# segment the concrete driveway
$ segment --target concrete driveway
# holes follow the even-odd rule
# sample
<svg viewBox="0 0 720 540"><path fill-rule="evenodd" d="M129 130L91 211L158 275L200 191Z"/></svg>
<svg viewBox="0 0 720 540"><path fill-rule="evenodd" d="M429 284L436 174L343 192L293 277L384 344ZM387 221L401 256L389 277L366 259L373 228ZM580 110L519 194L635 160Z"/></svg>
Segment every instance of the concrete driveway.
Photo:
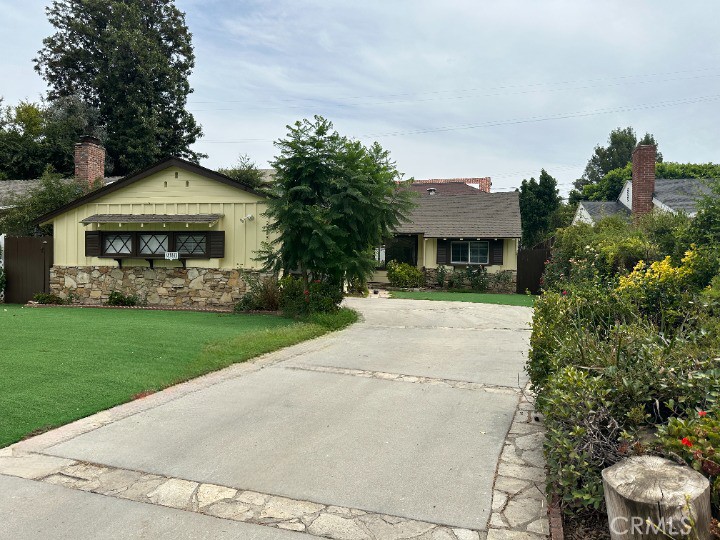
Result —
<svg viewBox="0 0 720 540"><path fill-rule="evenodd" d="M485 538L493 529L521 530L527 539L544 531L536 510L528 507L542 500L539 426L532 426L531 404L522 395L531 310L522 307L370 298L348 300L348 304L362 313L363 321L346 330L238 365L94 416L0 451L0 520L7 538L334 538L340 540L395 538L464 540ZM516 503L517 529L507 511L514 496L527 499Z"/></svg>

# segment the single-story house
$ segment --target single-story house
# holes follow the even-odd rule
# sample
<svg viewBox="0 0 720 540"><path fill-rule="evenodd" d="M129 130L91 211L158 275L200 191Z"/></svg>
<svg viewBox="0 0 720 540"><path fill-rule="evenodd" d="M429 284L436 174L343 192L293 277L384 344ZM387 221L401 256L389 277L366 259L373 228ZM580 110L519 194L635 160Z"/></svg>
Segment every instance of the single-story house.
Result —
<svg viewBox="0 0 720 540"><path fill-rule="evenodd" d="M466 179L451 181L422 181L411 184L410 189L417 192L416 207L412 210L408 221L397 227L394 238L390 239L384 247L384 252L378 251L381 265L384 261L396 260L411 264L425 271L429 281L434 281L439 266L449 269L482 266L490 273L509 271L516 278L517 266L517 256L521 231L519 196L518 192L489 193L489 178L485 190L466 186ZM382 282L387 280L386 273L379 269L373 281Z"/></svg>
<svg viewBox="0 0 720 540"><path fill-rule="evenodd" d="M179 158L168 158L146 169L117 180L41 217L38 222L43 225L52 224L54 232L54 261L50 277L50 291L64 298L71 297L83 303L103 304L113 290L139 296L150 305L196 307L231 306L245 293L242 270L257 270L262 265L254 259L262 242L266 240L265 195L226 176ZM103 169L104 149L94 141L83 140L78 146L88 163L76 159L76 178L89 181Z"/></svg>
<svg viewBox="0 0 720 540"><path fill-rule="evenodd" d="M702 197L712 193L703 180L695 178L679 179L664 179L655 177L656 145L639 145L633 153L632 170L632 179L625 183L617 200L613 201L580 201L573 220L573 224L582 223L596 224L602 218L610 216L620 216L624 218L646 214L655 209L673 213L683 212L691 217L695 215L697 203Z"/></svg>

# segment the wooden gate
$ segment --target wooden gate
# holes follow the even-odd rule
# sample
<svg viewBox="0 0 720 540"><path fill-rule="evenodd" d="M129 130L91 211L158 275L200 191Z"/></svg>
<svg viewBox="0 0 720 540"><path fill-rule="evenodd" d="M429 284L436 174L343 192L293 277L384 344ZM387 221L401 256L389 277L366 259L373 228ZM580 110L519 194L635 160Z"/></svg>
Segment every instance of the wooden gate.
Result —
<svg viewBox="0 0 720 540"><path fill-rule="evenodd" d="M49 292L49 278L50 269L53 263L53 240L51 236L37 237L16 237L6 236L4 247L4 259L6 278L5 303L25 303L33 298L36 293L43 292Z"/></svg>
<svg viewBox="0 0 720 540"><path fill-rule="evenodd" d="M517 292L523 294L528 290L533 294L538 294L541 286L541 280L545 266L545 262L551 257L551 250L546 248L539 249L523 249L518 252L517 267Z"/></svg>

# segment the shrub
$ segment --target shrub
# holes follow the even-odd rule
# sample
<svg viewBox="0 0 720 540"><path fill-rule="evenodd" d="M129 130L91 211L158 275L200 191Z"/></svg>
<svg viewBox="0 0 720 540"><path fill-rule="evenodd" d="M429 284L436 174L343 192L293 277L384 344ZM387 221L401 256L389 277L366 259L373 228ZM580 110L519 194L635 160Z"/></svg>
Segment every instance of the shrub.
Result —
<svg viewBox="0 0 720 540"><path fill-rule="evenodd" d="M137 306L140 302L138 297L134 295L126 295L118 291L112 291L109 295L106 305L111 306Z"/></svg>
<svg viewBox="0 0 720 540"><path fill-rule="evenodd" d="M439 287L444 287L446 282L447 274L447 268L443 265L438 265L436 272L436 282Z"/></svg>
<svg viewBox="0 0 720 540"><path fill-rule="evenodd" d="M715 508L720 508L720 446L720 421L718 411L691 411L687 418L671 418L667 425L660 428L658 434L661 451L670 457L679 456L690 466L707 477L711 485L711 501Z"/></svg>
<svg viewBox="0 0 720 540"><path fill-rule="evenodd" d="M447 285L448 289L461 289L465 287L465 282L467 277L467 273L457 268L453 268L447 279Z"/></svg>
<svg viewBox="0 0 720 540"><path fill-rule="evenodd" d="M489 278L485 266L474 267L469 265L466 269L467 280L470 286L473 291L482 293L487 291L489 284Z"/></svg>
<svg viewBox="0 0 720 540"><path fill-rule="evenodd" d="M503 271L497 272L491 275L490 283L493 288L498 290L507 291L510 287L512 283L513 276L512 271L505 270Z"/></svg>
<svg viewBox="0 0 720 540"><path fill-rule="evenodd" d="M34 295L33 300L39 304L50 305L62 305L67 303L67 301L60 297L54 294L50 293L38 293Z"/></svg>
<svg viewBox="0 0 720 540"><path fill-rule="evenodd" d="M425 280L424 276L421 270L407 263L400 263L394 260L387 263L386 267L389 282L394 287L409 288L420 287L424 286Z"/></svg>
<svg viewBox="0 0 720 540"><path fill-rule="evenodd" d="M5 272L3 267L0 267L0 296L4 292L6 284L6 279Z"/></svg>
<svg viewBox="0 0 720 540"><path fill-rule="evenodd" d="M287 316L295 317L304 316L315 313L330 313L338 310L343 298L341 285L330 281L316 280L311 281L306 289L302 279L292 276L286 276L280 280L280 287L279 306L282 312Z"/></svg>
<svg viewBox="0 0 720 540"><path fill-rule="evenodd" d="M247 272L243 275L243 279L247 285L247 291L233 309L237 312L260 311L278 311L280 302L280 284L276 274L259 276L256 274Z"/></svg>

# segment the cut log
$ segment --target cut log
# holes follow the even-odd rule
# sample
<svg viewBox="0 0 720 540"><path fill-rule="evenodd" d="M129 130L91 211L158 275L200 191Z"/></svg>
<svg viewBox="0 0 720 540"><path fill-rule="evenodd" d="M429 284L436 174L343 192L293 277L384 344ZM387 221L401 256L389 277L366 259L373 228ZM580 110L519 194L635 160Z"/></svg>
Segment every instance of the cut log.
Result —
<svg viewBox="0 0 720 540"><path fill-rule="evenodd" d="M689 540L707 540L711 539L709 526L711 518L709 480L693 469L656 456L639 456L629 458L602 471L603 483L611 536L612 540L666 540L670 538L683 538Z"/></svg>

